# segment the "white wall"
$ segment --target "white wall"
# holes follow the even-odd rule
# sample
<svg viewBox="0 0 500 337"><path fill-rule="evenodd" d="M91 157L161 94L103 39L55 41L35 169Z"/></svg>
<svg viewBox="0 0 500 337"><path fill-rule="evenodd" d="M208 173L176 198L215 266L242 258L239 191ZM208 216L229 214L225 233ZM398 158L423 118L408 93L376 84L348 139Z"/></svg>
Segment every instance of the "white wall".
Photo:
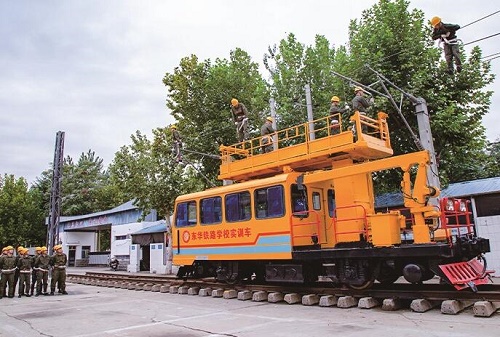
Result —
<svg viewBox="0 0 500 337"><path fill-rule="evenodd" d="M166 267L167 269L166 260L166 247L164 243L150 243L150 273L166 274Z"/></svg>
<svg viewBox="0 0 500 337"><path fill-rule="evenodd" d="M111 230L111 256L129 256L130 252L131 240L130 234L134 233L144 228L151 226L152 224L148 222L134 222L136 223L131 223L119 225L112 225ZM127 236L127 239L123 240L116 240L116 236Z"/></svg>
<svg viewBox="0 0 500 337"><path fill-rule="evenodd" d="M62 242L64 254L68 254L68 246L76 246L76 257L75 255L76 260L81 259L82 253L82 246L91 246L90 251L95 251L97 234L94 232L61 232L60 237ZM50 251L49 254L53 254Z"/></svg>
<svg viewBox="0 0 500 337"><path fill-rule="evenodd" d="M478 217L476 220L476 225L478 236L489 239L491 252L485 255L487 262L489 270L494 270L497 272L493 275L500 278L500 216L491 216L489 217Z"/></svg>

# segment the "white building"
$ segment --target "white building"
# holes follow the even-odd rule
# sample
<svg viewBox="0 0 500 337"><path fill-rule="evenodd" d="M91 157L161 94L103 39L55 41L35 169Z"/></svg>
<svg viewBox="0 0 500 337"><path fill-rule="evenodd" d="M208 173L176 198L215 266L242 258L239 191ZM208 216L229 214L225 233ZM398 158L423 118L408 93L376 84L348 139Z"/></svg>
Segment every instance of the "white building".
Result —
<svg viewBox="0 0 500 337"><path fill-rule="evenodd" d="M166 233L167 229L164 220L157 221L157 214L154 210L145 217L144 221L138 221L141 217L142 211L134 205L132 200L119 206L109 210L85 215L61 217L59 225L59 242L63 245L63 249L68 256L68 266L107 265L111 256L115 256L120 262L119 269L132 271L149 270L156 273L165 273L166 267ZM132 235L138 233L137 237L141 237L141 230L146 230L154 227L154 237L151 232L143 232L150 235L156 242L149 241L143 238L139 243L132 244ZM110 250L102 250L103 242L109 242ZM154 249L149 245L154 243Z"/></svg>

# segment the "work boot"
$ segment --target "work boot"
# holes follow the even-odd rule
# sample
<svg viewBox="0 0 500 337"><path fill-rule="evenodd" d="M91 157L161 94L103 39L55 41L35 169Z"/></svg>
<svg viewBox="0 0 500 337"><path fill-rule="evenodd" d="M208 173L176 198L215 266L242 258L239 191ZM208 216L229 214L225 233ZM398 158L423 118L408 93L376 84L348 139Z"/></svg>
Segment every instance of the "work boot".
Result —
<svg viewBox="0 0 500 337"><path fill-rule="evenodd" d="M64 291L62 291L63 296L64 295L68 295L68 291L67 293L64 289Z"/></svg>
<svg viewBox="0 0 500 337"><path fill-rule="evenodd" d="M26 297L31 297L31 294L25 294Z"/></svg>
<svg viewBox="0 0 500 337"><path fill-rule="evenodd" d="M42 293L44 296L48 296L50 294L48 292L44 292Z"/></svg>
<svg viewBox="0 0 500 337"><path fill-rule="evenodd" d="M54 291L51 291L50 294L52 297L54 295Z"/></svg>
<svg viewBox="0 0 500 337"><path fill-rule="evenodd" d="M22 296L23 295L18 295L18 298L21 298Z"/></svg>
<svg viewBox="0 0 500 337"><path fill-rule="evenodd" d="M35 295L35 297L37 297L41 294L37 292Z"/></svg>

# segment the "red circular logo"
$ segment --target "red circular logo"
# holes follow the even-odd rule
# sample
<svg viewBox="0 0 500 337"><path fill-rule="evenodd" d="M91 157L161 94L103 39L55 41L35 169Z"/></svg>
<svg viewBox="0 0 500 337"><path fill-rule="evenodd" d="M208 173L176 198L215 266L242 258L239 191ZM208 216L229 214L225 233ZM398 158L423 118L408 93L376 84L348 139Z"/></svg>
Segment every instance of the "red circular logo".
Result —
<svg viewBox="0 0 500 337"><path fill-rule="evenodd" d="M190 239L190 233L188 231L184 231L182 237L183 241L186 243L188 243Z"/></svg>

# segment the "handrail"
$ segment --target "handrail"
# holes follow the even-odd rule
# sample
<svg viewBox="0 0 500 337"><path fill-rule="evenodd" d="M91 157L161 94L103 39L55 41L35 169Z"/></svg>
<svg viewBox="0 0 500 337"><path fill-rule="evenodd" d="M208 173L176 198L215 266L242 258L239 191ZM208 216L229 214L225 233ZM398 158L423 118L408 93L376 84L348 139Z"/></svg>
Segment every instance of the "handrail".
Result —
<svg viewBox="0 0 500 337"><path fill-rule="evenodd" d="M290 127L276 131L274 134L256 137L248 140L227 146L222 144L220 147L221 155L223 163L250 157L264 153L261 148L270 144L263 144L263 138L272 137L275 149L301 144L312 141L311 134L316 139L332 136L349 130L349 127L345 127L342 119L342 115L338 113ZM356 128L358 134L363 133L362 125L369 129L364 133L377 138L385 142L387 147L390 147L390 141L387 120L386 122L387 114L383 112L379 112L376 119L371 118L356 111L350 119ZM231 158L230 155L238 155L244 158ZM310 129L312 125L314 130Z"/></svg>
<svg viewBox="0 0 500 337"><path fill-rule="evenodd" d="M336 207L334 211L334 215L332 220L333 224L335 242L338 243L338 235L356 234L357 233L359 234L364 233L365 240L369 241L368 240L368 230L367 211L363 205L350 205L346 206ZM363 224L363 230L347 231L341 231L343 232L337 230L337 225L339 222L350 221L355 220L362 220ZM337 209L348 209L350 208L361 208L363 212L363 216L359 217L347 218L342 218L339 220L337 216Z"/></svg>
<svg viewBox="0 0 500 337"><path fill-rule="evenodd" d="M291 233L292 242L292 246L295 246L295 238L299 238L306 237L310 238L311 236L316 235L318 239L317 243L322 244L321 236L320 227L320 218L318 212L313 210L311 211L305 211L295 212L290 215ZM316 226L316 233L310 233L302 235L294 235L294 227L298 227L300 226ZM316 218L316 221L301 222L299 223L293 221L297 216L306 218L310 214L314 214Z"/></svg>

